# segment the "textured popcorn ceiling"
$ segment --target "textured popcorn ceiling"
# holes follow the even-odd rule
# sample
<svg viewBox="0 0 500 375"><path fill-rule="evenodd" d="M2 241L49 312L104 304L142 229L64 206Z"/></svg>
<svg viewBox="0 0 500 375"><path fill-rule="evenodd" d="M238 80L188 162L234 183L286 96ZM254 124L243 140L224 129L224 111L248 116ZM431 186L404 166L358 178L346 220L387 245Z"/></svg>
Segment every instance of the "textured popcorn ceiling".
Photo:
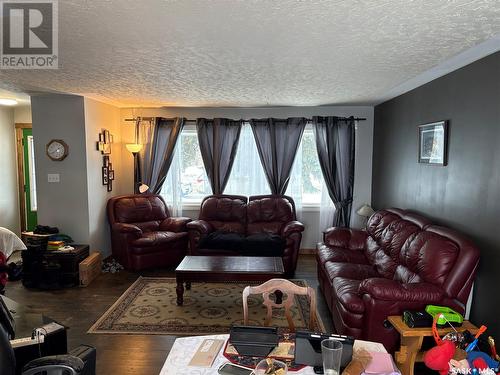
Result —
<svg viewBox="0 0 500 375"><path fill-rule="evenodd" d="M120 106L231 106L363 104L376 102L392 89L456 55L500 33L500 0L494 0L413 0L257 1L215 0L211 1L107 0L59 0L59 70L31 71L0 70L0 88L19 92L48 91L82 94Z"/></svg>

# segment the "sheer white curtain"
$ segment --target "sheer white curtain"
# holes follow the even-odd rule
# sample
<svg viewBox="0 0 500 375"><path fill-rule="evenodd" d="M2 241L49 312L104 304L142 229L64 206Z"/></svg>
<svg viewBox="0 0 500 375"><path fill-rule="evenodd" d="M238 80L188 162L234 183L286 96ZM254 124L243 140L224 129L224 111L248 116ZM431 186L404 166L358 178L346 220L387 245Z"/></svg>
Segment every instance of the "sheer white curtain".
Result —
<svg viewBox="0 0 500 375"><path fill-rule="evenodd" d="M322 184L321 199L319 217L319 231L317 232L318 236L318 242L323 240L323 232L328 228L332 227L334 218L335 208L333 203L328 193L327 187L324 180L322 180Z"/></svg>
<svg viewBox="0 0 500 375"><path fill-rule="evenodd" d="M242 195L246 196L257 195L270 194L270 189L267 181L264 172L258 153L251 127L248 123L244 123L241 132L237 151L233 166L224 194Z"/></svg>
<svg viewBox="0 0 500 375"><path fill-rule="evenodd" d="M182 142L178 142L173 158L172 163L168 172L160 193L164 198L172 216L182 216L183 207L182 190L181 188L182 184L181 176L182 177L181 163L182 147Z"/></svg>

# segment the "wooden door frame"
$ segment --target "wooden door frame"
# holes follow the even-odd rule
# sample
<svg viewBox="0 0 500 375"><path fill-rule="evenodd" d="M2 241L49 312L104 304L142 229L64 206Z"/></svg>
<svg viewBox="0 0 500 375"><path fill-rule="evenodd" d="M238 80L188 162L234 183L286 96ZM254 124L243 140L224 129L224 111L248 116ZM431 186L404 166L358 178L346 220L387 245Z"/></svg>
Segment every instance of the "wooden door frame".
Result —
<svg viewBox="0 0 500 375"><path fill-rule="evenodd" d="M32 123L15 123L16 141L17 165L18 182L19 202L20 211L21 229L23 232L27 230L27 221L25 193L25 185L24 162L24 156L23 133L23 129L32 129Z"/></svg>

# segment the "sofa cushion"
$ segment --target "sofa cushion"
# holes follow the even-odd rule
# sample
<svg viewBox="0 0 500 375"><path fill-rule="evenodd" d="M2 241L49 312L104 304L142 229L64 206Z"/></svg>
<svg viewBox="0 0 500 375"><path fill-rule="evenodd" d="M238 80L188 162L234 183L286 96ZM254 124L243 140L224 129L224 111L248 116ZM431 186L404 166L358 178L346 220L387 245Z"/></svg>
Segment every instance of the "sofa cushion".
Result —
<svg viewBox="0 0 500 375"><path fill-rule="evenodd" d="M226 232L233 232L243 234L245 234L247 209L246 197L238 196L223 195L221 196L210 196L204 199L201 205L199 219L209 222L215 230Z"/></svg>
<svg viewBox="0 0 500 375"><path fill-rule="evenodd" d="M450 271L454 265L458 256L460 249L456 243L449 239L431 231L425 231L417 234L412 240L407 242L401 251L399 259L400 265L394 276L394 279L403 283L423 281L441 286L445 281Z"/></svg>
<svg viewBox="0 0 500 375"><path fill-rule="evenodd" d="M177 233L165 231L157 231L155 232L151 232L143 233L142 237L137 239L132 242L132 246L136 249L136 248L140 248L155 247L160 246L176 241L180 240L187 237L187 232L183 232Z"/></svg>
<svg viewBox="0 0 500 375"><path fill-rule="evenodd" d="M364 312L364 304L362 299L358 291L361 280L357 280L348 278L340 277L335 277L332 282L333 290L333 298L338 300L346 310L350 311L354 313L360 313Z"/></svg>
<svg viewBox="0 0 500 375"><path fill-rule="evenodd" d="M342 277L351 279L362 280L368 278L377 277L381 277L376 271L373 266L364 264L345 263L333 262L329 261L325 263L325 269L331 281L332 280L337 277Z"/></svg>
<svg viewBox="0 0 500 375"><path fill-rule="evenodd" d="M164 201L159 195L135 195L134 196L122 197L115 202L113 209L114 221L125 223L137 223L151 221L155 221L160 222L170 216Z"/></svg>
<svg viewBox="0 0 500 375"><path fill-rule="evenodd" d="M330 247L322 243L317 245L317 258L322 265L328 261L337 262L356 263L363 264L368 264L368 261L363 252L358 250L353 250L336 247Z"/></svg>
<svg viewBox="0 0 500 375"><path fill-rule="evenodd" d="M211 249L223 249L238 250L242 248L245 240L245 238L242 234L233 232L214 231L207 236L202 239L200 243L200 248Z"/></svg>
<svg viewBox="0 0 500 375"><path fill-rule="evenodd" d="M286 197L278 196L251 196L247 206L247 235L251 235L264 232L275 234L280 234L285 224L296 219L293 205Z"/></svg>

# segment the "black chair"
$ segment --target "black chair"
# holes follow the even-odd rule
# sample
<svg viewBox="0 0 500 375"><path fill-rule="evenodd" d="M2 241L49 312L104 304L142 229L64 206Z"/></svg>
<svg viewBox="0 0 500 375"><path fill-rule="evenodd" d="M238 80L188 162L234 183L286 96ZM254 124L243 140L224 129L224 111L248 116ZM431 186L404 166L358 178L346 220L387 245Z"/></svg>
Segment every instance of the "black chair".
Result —
<svg viewBox="0 0 500 375"><path fill-rule="evenodd" d="M14 375L20 373L24 375L95 375L95 359L96 353L95 348L86 345L82 345L68 353L70 354L50 356L34 359L23 367L22 371L16 370L16 361L13 348L10 343L10 338L14 338L14 326L12 317L8 309L0 296L0 375Z"/></svg>

